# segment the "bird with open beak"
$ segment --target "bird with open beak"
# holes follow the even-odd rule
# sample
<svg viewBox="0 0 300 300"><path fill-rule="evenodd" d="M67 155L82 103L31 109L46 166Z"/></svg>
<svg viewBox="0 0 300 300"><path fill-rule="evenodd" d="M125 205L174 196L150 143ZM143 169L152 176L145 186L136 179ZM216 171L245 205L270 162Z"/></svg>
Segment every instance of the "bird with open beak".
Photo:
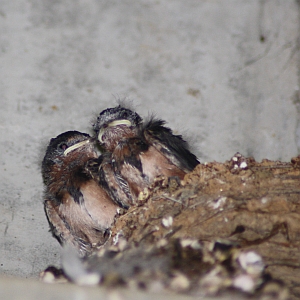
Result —
<svg viewBox="0 0 300 300"><path fill-rule="evenodd" d="M86 164L93 160L98 159L98 155L95 149L92 138L88 134L75 131L69 131L59 135L55 138L51 139L46 151L42 164L42 174L45 185L45 193L44 206L46 214L52 233L62 245L70 245L76 248L81 256L87 255L94 249L104 244L109 236L109 229L114 220L117 211L118 205L113 202L104 188L98 182L94 180L86 169Z"/></svg>
<svg viewBox="0 0 300 300"><path fill-rule="evenodd" d="M93 127L97 138L106 155L105 163L99 169L100 175L100 179L110 184L110 182L119 182L119 189L113 188L112 196L117 202L121 203L125 206L134 204L138 198L139 194L152 184L157 176L176 177L182 180L186 173L192 171L199 162L195 155L190 152L187 142L179 135L174 135L171 129L164 126L165 121L159 119L151 118L148 122L143 123L142 118L135 112L120 105L113 108L108 108L100 113Z"/></svg>

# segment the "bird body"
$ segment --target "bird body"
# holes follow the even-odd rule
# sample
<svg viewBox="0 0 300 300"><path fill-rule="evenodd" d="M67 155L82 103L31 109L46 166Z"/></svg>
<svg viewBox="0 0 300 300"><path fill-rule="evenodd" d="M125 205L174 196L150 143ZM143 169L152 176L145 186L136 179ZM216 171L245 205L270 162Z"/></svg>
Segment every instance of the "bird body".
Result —
<svg viewBox="0 0 300 300"><path fill-rule="evenodd" d="M120 202L126 205L130 205L136 201L140 192L151 185L157 176L176 177L182 179L187 172L192 171L199 162L194 154L189 151L188 144L184 141L180 135L174 135L171 129L164 126L165 122L161 120L152 118L144 124L141 117L137 113L130 110L119 105L119 106L102 111L98 117L94 127L98 140L106 153L108 154L114 178L121 178L122 183L120 187L126 195L121 199L115 196L116 202Z"/></svg>
<svg viewBox="0 0 300 300"><path fill-rule="evenodd" d="M109 228L113 222L118 207L111 199L104 188L96 181L92 178L86 169L86 165L89 161L98 158L94 145L89 135L75 131L68 131L50 140L42 165L42 173L46 188L45 193L44 208L53 234L61 244L68 244L74 246L82 256L87 254L104 243L108 237Z"/></svg>

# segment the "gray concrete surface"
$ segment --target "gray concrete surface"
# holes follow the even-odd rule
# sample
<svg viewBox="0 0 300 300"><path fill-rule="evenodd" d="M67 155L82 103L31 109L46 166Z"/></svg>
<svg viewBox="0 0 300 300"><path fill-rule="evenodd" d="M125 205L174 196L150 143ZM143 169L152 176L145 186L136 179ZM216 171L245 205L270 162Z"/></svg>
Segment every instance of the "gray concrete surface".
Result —
<svg viewBox="0 0 300 300"><path fill-rule="evenodd" d="M48 265L59 263L59 245L50 235L43 209L43 185L40 172L40 163L48 140L64 131L73 129L90 132L92 120L102 109L116 105L116 98L130 98L138 111L144 117L153 112L158 116L168 121L168 125L191 140L195 152L202 162L215 160L224 161L238 151L245 155L252 155L258 160L264 158L286 160L299 154L300 142L299 53L299 6L296 0L218 0L126 1L68 0L63 1L31 0L10 1L0 0L0 151L1 155L0 248L0 274L36 278L39 272Z"/></svg>
<svg viewBox="0 0 300 300"><path fill-rule="evenodd" d="M134 299L143 300L191 300L196 298L194 297L169 293L165 293L161 294L152 292L153 293L147 293L131 289L126 289L122 288L117 290L115 289L99 287L90 287L76 286L72 284L45 284L32 280L27 280L16 278L11 279L3 277L0 277L0 299L29 300L35 299L52 300L103 300L130 300ZM207 297L201 296L201 300L247 300L249 297L238 294L236 295L224 295L221 297ZM12 283L14 288L11 289Z"/></svg>

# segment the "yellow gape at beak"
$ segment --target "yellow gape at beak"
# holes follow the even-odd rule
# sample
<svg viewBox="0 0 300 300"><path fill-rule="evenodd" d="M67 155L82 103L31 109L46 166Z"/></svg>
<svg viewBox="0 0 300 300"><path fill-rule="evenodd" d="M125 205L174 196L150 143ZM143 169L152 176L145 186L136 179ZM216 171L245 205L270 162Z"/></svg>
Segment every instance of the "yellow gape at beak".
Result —
<svg viewBox="0 0 300 300"><path fill-rule="evenodd" d="M91 142L90 141L89 139L87 140L85 140L81 142L75 144L66 149L63 154L65 155L63 156L65 156L69 155L67 154L74 150L83 146Z"/></svg>
<svg viewBox="0 0 300 300"><path fill-rule="evenodd" d="M98 136L98 140L102 143L103 143L102 137L105 131L108 127L112 127L120 125L124 125L130 127L132 125L130 121L125 119L123 120L116 120L108 124L109 125L105 128L102 127L99 132Z"/></svg>

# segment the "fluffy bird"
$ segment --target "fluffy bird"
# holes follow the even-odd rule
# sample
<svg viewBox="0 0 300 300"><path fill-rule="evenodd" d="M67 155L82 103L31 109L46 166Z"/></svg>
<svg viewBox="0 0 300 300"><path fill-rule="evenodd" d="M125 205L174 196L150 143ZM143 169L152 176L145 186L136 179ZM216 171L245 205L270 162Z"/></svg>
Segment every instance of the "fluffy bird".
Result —
<svg viewBox="0 0 300 300"><path fill-rule="evenodd" d="M51 139L46 151L42 164L42 174L45 185L45 196L44 205L45 211L52 233L62 245L70 245L76 248L81 256L87 255L94 249L105 243L109 235L109 229L114 220L115 215L118 207L111 199L104 188L92 178L86 168L86 164L98 158L93 141L89 135L76 131L69 131L59 135L55 138Z"/></svg>
<svg viewBox="0 0 300 300"><path fill-rule="evenodd" d="M139 193L152 184L157 176L174 177L182 179L186 173L192 171L199 162L195 155L190 152L187 142L179 135L174 135L171 129L165 126L165 121L158 119L152 118L147 122L143 123L142 118L135 112L120 105L113 108L108 108L100 113L93 127L97 138L105 153L105 157L99 169L100 176L100 182L107 182L110 187L110 192L115 201L124 206L133 204L138 198Z"/></svg>

